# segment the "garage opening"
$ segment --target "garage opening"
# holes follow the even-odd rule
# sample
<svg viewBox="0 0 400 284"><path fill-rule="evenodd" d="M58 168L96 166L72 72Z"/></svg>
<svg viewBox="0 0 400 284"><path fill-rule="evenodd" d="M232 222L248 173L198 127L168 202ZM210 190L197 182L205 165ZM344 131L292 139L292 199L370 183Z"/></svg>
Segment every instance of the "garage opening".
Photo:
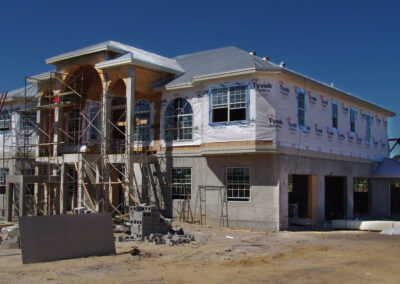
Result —
<svg viewBox="0 0 400 284"><path fill-rule="evenodd" d="M392 218L400 219L400 183L394 183L390 184L390 214Z"/></svg>
<svg viewBox="0 0 400 284"><path fill-rule="evenodd" d="M363 217L368 215L369 209L369 180L370 179L366 178L355 177L353 180L353 191L354 213L354 217Z"/></svg>
<svg viewBox="0 0 400 284"><path fill-rule="evenodd" d="M309 175L289 175L288 189L289 193L289 218L295 218L293 219L302 218L312 218L309 214Z"/></svg>
<svg viewBox="0 0 400 284"><path fill-rule="evenodd" d="M326 176L325 179L325 219L329 220L336 219L342 219L346 217L346 212L345 207L346 209L346 177L336 177Z"/></svg>

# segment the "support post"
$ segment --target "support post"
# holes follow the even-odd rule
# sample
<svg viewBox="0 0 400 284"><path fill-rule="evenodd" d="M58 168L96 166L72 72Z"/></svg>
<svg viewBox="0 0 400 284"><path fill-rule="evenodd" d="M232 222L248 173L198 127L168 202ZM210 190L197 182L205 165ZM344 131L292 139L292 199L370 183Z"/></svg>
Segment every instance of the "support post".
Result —
<svg viewBox="0 0 400 284"><path fill-rule="evenodd" d="M24 176L20 176L19 179L19 215L20 217L25 216L25 209L26 191L26 187L25 183Z"/></svg>
<svg viewBox="0 0 400 284"><path fill-rule="evenodd" d="M346 218L349 219L353 219L354 217L354 202L353 183L353 176L347 176L346 179L346 183L345 187L346 193Z"/></svg>
<svg viewBox="0 0 400 284"><path fill-rule="evenodd" d="M7 205L6 209L5 216L6 221L11 221L12 219L13 201L13 184L8 182L6 182L6 195Z"/></svg>
<svg viewBox="0 0 400 284"><path fill-rule="evenodd" d="M108 161L107 156L109 153L110 144L108 139L111 137L111 126L108 121L110 120L111 116L111 103L108 94L108 82L107 84L108 77L106 73L103 73L102 76L103 91L102 98L102 106L101 121L102 125L101 142L101 149L100 149L102 157L100 166L102 174L102 180L103 184L102 188L103 202L103 210L106 211L108 210L109 202L109 186L107 183L109 180L109 173L108 168L109 166L107 162Z"/></svg>
<svg viewBox="0 0 400 284"><path fill-rule="evenodd" d="M58 155L59 147L59 142L58 144L60 137L59 132L61 117L61 109L58 107L57 106L54 110L54 127L53 132L54 130L53 141L54 142L53 149L53 157L59 156ZM58 94L60 91L60 84L58 80L57 79L55 87L54 94Z"/></svg>
<svg viewBox="0 0 400 284"><path fill-rule="evenodd" d="M126 111L127 109L126 118L126 150L125 148L127 158L125 162L125 166L126 180L130 189L133 184L133 161L134 129L135 121L134 117L135 95L135 70L133 66L127 70L126 85ZM129 195L125 191L124 198L126 204L124 205L129 205Z"/></svg>
<svg viewBox="0 0 400 284"><path fill-rule="evenodd" d="M316 216L317 221L317 225L321 226L324 224L325 220L325 176L323 175L318 175L317 178L317 218Z"/></svg>
<svg viewBox="0 0 400 284"><path fill-rule="evenodd" d="M66 170L66 164L64 163L61 164L60 175L60 197L59 201L60 205L60 214L66 214L66 202L67 198L66 197L67 193L65 180Z"/></svg>

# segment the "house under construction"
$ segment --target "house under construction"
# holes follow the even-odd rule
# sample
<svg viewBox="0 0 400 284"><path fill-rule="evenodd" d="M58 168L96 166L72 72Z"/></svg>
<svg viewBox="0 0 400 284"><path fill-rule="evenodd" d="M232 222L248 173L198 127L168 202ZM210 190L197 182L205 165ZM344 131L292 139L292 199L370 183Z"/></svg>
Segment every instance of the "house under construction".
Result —
<svg viewBox="0 0 400 284"><path fill-rule="evenodd" d="M400 202L390 198L399 195L400 172L389 177L383 169L387 162L400 169L399 165L388 159L387 117L395 116L393 112L290 70L283 64L279 65L233 47L228 47L168 58L113 41L109 41L46 59L46 63L55 66L54 71L26 78L27 86L37 86L35 105L25 103L18 111L24 119L28 119L36 130L35 142L25 139L19 155L21 169L6 176L6 216L8 220L29 214L41 215L62 214L84 207L97 212L111 211L117 214L126 213L133 202L157 204L165 216L182 218L186 220L272 231L286 228L291 220L318 225L330 219L351 218L358 215L387 217L400 215Z"/></svg>

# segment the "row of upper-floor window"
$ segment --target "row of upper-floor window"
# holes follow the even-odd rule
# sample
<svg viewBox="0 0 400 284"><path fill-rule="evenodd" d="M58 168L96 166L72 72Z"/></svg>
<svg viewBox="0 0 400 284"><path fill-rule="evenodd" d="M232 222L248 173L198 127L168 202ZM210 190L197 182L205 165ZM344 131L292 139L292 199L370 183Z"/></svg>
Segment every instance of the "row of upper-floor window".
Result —
<svg viewBox="0 0 400 284"><path fill-rule="evenodd" d="M297 123L300 128L304 128L307 127L306 122L307 113L306 104L306 91L299 89L296 90L297 102ZM348 130L349 133L356 134L357 132L357 110L355 106L350 106L349 110L348 127L342 129ZM339 104L336 100L331 100L331 126L333 130L339 130ZM368 111L365 114L365 143L371 143L371 115Z"/></svg>

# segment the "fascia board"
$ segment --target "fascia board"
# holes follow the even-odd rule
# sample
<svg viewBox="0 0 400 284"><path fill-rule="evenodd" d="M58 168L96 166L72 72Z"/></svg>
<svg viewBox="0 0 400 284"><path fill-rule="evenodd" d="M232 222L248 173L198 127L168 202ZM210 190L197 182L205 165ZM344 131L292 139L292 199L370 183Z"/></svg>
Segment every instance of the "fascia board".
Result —
<svg viewBox="0 0 400 284"><path fill-rule="evenodd" d="M114 60L111 62L104 61L95 65L96 68L103 69L113 68L125 65L134 65L158 71L170 73L175 74L182 74L182 72L171 68L166 67L140 60L135 59L131 57L121 60Z"/></svg>
<svg viewBox="0 0 400 284"><path fill-rule="evenodd" d="M210 74L198 76L193 77L191 82L189 83L182 84L178 85L167 86L166 85L165 90L175 90L189 88L193 87L198 83L209 80L218 79L229 77L245 75L255 73L256 69L254 68L250 68L248 69L238 70L220 73Z"/></svg>
<svg viewBox="0 0 400 284"><path fill-rule="evenodd" d="M99 45L101 46L93 47L93 48L74 51L63 54L53 57L46 59L46 64L56 64L56 63L61 61L70 59L81 56L87 55L93 53L104 51L113 51L119 53L126 53L127 51L123 49L116 47L112 45Z"/></svg>

